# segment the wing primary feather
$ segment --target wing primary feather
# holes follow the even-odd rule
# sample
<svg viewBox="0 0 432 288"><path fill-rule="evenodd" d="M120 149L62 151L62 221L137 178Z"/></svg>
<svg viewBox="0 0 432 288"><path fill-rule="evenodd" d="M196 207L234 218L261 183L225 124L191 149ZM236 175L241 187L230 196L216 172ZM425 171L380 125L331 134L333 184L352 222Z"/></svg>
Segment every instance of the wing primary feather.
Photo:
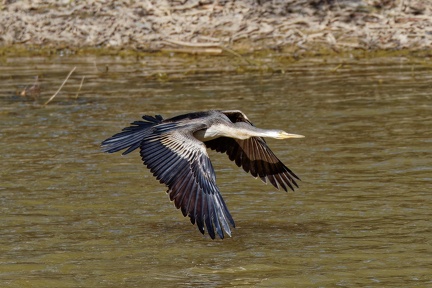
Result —
<svg viewBox="0 0 432 288"><path fill-rule="evenodd" d="M234 228L235 226L235 224L233 219L229 211L228 210L224 201L220 194L215 194L214 197L216 201L214 201L217 205L218 203L217 211L221 211L223 213L221 214L223 217L219 219L223 220L221 219L225 220L220 222L227 224L225 225L227 226L229 230L229 226L228 223L229 221Z"/></svg>
<svg viewBox="0 0 432 288"><path fill-rule="evenodd" d="M210 218L209 221L213 223L214 223L215 228L217 233L222 240L224 237L223 229L222 228L220 222L220 220L217 215L217 210L213 202L212 201L210 195L207 199L208 203L209 217Z"/></svg>
<svg viewBox="0 0 432 288"><path fill-rule="evenodd" d="M202 202L203 198L203 194L205 194L206 193L202 190L197 193L196 192L196 197L193 210L190 212L193 213L196 220L196 223L199 230L203 235L204 233L204 218L202 206L203 206ZM212 236L212 235L211 231L207 231L209 234L209 236ZM214 239L214 234L213 232L213 236L212 239Z"/></svg>
<svg viewBox="0 0 432 288"><path fill-rule="evenodd" d="M275 164L274 164L270 154L268 153L266 149L260 149L260 159L262 159L262 169L263 169L261 177L264 177L260 179L265 179L262 181L266 183L266 179L268 179L271 184L276 188L279 189L279 186L277 181L273 175L278 173L275 170ZM258 144L256 145L260 147Z"/></svg>
<svg viewBox="0 0 432 288"><path fill-rule="evenodd" d="M208 200L208 195L209 194L205 193L202 198L202 210L203 220L205 224L207 232L208 232L210 237L214 240L215 234L211 223L211 219L209 215Z"/></svg>
<svg viewBox="0 0 432 288"><path fill-rule="evenodd" d="M279 189L279 187L276 180L275 179L273 174L269 174L271 175L267 175L267 178L272 185L278 189Z"/></svg>
<svg viewBox="0 0 432 288"><path fill-rule="evenodd" d="M172 200L173 200L177 198L179 197L177 196L182 194L179 192L186 190L187 192L193 180L190 176L190 171L189 167L185 167L180 173L177 178L180 181L174 182L171 184L170 189L173 191L170 196L171 196Z"/></svg>
<svg viewBox="0 0 432 288"><path fill-rule="evenodd" d="M166 167L165 164L162 171L159 175L158 178L160 178L165 184L169 186L172 181L177 178L177 174L181 167L184 166L182 162L185 160L181 159L178 158L174 157L173 157L170 161L170 162L166 164Z"/></svg>
<svg viewBox="0 0 432 288"><path fill-rule="evenodd" d="M189 216L194 215L189 213L189 207L193 198L194 194L199 193L199 191L196 191L199 189L196 185L192 179L189 184L189 186L188 190L185 190L186 192L182 198L180 205L182 212L184 216L189 215ZM196 223L195 222L194 220L192 224Z"/></svg>

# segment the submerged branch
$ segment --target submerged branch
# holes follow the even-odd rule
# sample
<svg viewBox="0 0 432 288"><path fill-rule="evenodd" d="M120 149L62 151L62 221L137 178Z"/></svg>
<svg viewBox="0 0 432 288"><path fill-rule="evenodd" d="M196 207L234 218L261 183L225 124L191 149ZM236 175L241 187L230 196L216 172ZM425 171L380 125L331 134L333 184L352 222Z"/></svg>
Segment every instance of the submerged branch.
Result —
<svg viewBox="0 0 432 288"><path fill-rule="evenodd" d="M73 72L75 71L76 67L76 65L69 73L68 75L59 88L56 92L49 100L44 103L44 105L46 105L54 99L63 87Z"/></svg>
<svg viewBox="0 0 432 288"><path fill-rule="evenodd" d="M82 88L85 77L86 76L83 76L78 90L76 94L75 99L77 99Z"/></svg>

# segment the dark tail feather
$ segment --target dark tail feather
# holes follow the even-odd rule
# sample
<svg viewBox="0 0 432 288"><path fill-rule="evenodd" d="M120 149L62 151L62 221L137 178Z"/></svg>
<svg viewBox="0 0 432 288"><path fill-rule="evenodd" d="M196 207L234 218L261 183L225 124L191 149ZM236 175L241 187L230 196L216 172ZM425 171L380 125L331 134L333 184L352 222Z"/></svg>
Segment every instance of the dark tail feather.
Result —
<svg viewBox="0 0 432 288"><path fill-rule="evenodd" d="M123 128L122 131L103 141L101 144L102 151L112 153L128 148L127 150L122 153L123 156L133 151L139 147L141 142L145 137L151 133L151 127L162 122L163 118L159 115L153 116L144 115L143 117L144 121L135 121L131 123L131 126Z"/></svg>

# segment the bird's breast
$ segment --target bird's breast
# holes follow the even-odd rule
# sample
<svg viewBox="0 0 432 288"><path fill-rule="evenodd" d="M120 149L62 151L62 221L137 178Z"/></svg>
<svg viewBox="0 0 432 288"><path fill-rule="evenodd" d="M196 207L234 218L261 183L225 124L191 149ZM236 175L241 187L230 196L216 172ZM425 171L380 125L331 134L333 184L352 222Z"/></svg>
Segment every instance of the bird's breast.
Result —
<svg viewBox="0 0 432 288"><path fill-rule="evenodd" d="M199 130L194 133L194 137L203 142L215 139L220 137L219 133L214 129L208 128L206 129Z"/></svg>

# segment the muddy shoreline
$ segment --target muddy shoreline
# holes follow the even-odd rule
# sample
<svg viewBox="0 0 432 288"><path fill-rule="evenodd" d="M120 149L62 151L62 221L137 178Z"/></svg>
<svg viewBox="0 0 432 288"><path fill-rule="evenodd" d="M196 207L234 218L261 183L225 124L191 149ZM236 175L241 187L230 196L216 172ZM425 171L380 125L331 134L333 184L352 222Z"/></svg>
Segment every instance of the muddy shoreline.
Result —
<svg viewBox="0 0 432 288"><path fill-rule="evenodd" d="M254 0L232 1L200 1L196 0L166 1L149 0L145 1L55 1L3 0L0 6L0 48L3 54L19 54L26 50L31 50L35 53L51 49L66 49L70 51L88 51L93 48L116 51L121 50L144 52L173 51L192 53L217 54L227 53L234 54L255 53L261 51L271 51L296 55L309 55L335 53L350 51L393 51L428 52L432 46L432 0L403 1L367 0L310 0L264 1Z"/></svg>

